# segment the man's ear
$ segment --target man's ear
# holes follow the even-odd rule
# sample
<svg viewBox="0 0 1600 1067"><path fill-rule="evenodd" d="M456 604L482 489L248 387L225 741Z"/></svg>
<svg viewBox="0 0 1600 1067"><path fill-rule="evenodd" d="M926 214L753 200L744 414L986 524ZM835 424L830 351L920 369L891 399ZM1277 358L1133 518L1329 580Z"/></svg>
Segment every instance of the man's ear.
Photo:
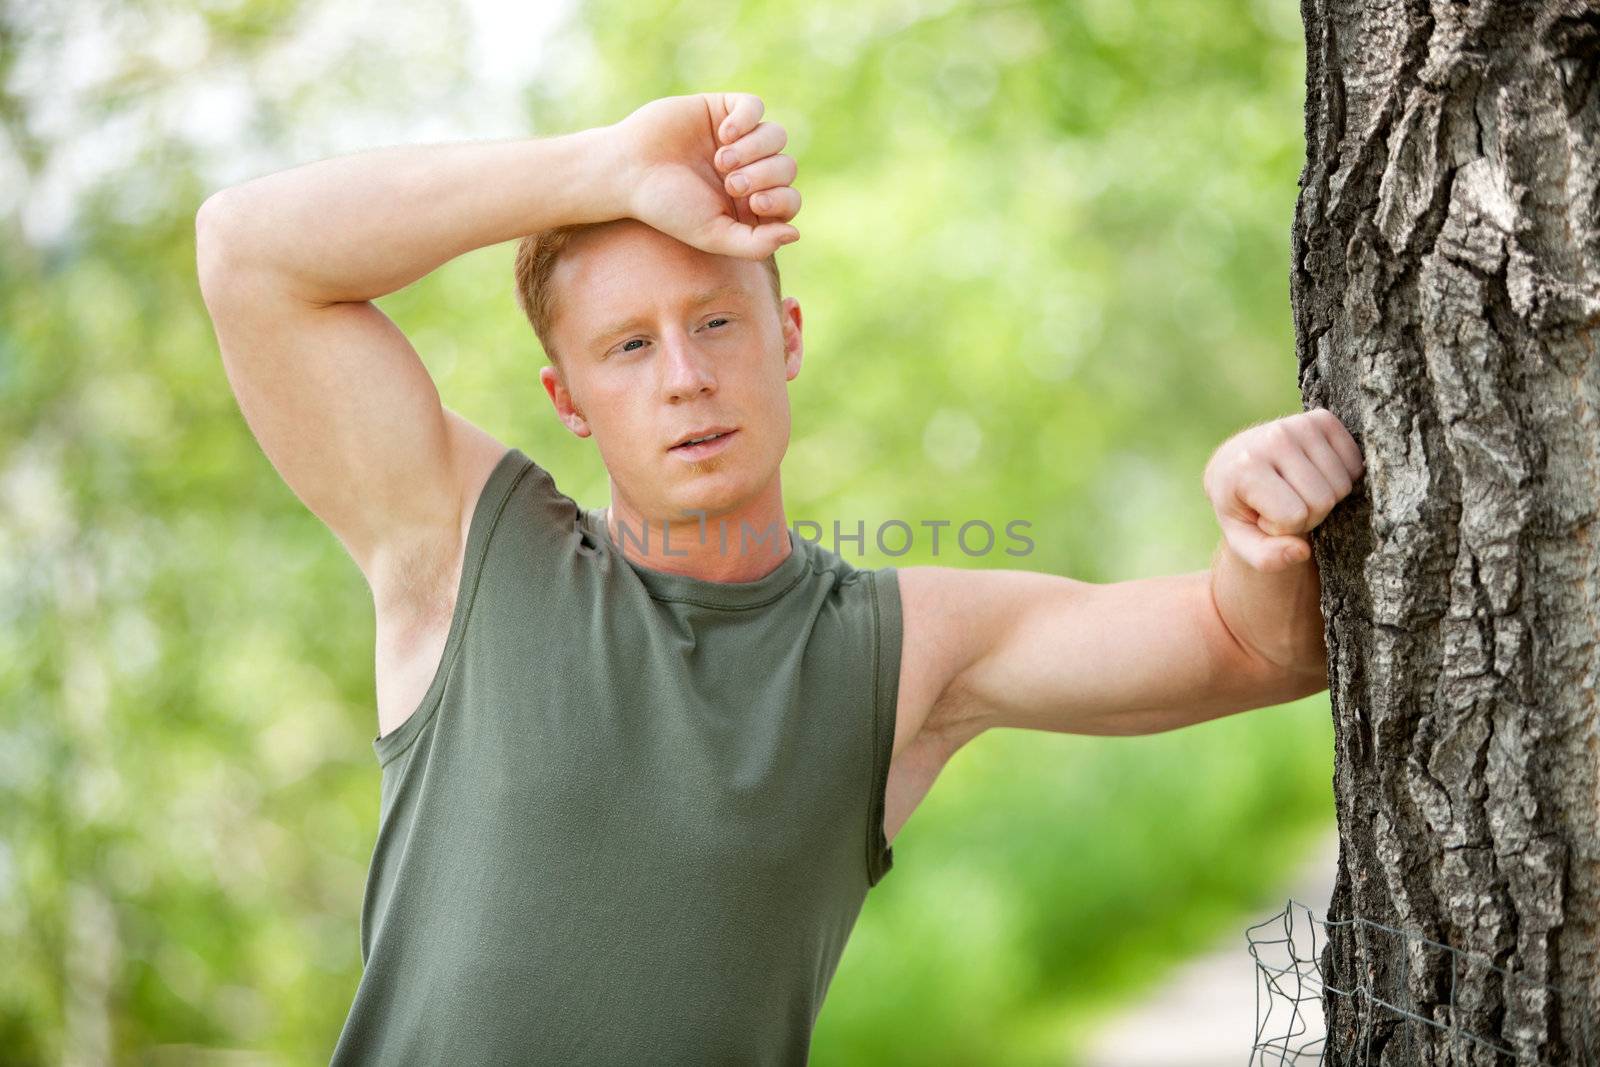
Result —
<svg viewBox="0 0 1600 1067"><path fill-rule="evenodd" d="M550 398L560 420L578 437L587 437L592 433L583 414L564 382L559 369L554 366L544 366L540 371L541 382Z"/></svg>
<svg viewBox="0 0 1600 1067"><path fill-rule="evenodd" d="M784 355L787 379L792 380L798 375L803 357L803 318L798 300L792 297L785 297L779 307L780 325L782 329Z"/></svg>

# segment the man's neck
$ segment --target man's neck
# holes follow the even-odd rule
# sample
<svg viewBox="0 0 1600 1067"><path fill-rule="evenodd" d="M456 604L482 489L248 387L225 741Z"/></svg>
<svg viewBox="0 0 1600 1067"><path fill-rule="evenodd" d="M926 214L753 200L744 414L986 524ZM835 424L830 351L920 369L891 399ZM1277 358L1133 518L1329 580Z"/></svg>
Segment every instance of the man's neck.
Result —
<svg viewBox="0 0 1600 1067"><path fill-rule="evenodd" d="M613 483L612 505L602 512L612 543L634 562L654 569L715 582L752 582L770 573L792 553L778 477L774 478L768 489L743 505L722 513L692 512L678 517L645 516L618 494Z"/></svg>

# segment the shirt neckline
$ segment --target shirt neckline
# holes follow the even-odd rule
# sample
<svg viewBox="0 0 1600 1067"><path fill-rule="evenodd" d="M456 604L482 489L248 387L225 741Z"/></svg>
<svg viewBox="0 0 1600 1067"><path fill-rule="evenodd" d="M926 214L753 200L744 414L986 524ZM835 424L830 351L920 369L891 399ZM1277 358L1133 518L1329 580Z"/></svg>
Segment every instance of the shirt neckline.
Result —
<svg viewBox="0 0 1600 1067"><path fill-rule="evenodd" d="M776 600L794 587L809 569L808 542L786 527L784 531L790 546L790 552L771 572L751 582L722 582L661 570L641 564L631 558L613 541L602 509L581 508L582 520L608 553L625 563L637 577L654 599L692 603L713 608L742 609L759 607Z"/></svg>

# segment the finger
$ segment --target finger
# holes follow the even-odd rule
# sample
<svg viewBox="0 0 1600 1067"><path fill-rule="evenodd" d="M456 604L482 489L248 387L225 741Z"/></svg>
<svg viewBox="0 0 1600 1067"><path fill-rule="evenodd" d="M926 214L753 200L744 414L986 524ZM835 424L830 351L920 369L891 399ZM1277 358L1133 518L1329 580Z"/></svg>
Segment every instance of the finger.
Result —
<svg viewBox="0 0 1600 1067"><path fill-rule="evenodd" d="M1317 420L1303 419L1294 419L1294 433L1309 461L1313 463L1336 495L1336 502L1349 495L1353 487L1353 479L1343 460L1316 424Z"/></svg>
<svg viewBox="0 0 1600 1067"><path fill-rule="evenodd" d="M1304 538L1296 536L1276 536L1263 533L1256 523L1225 515L1221 521L1224 536L1230 548L1251 567L1266 573L1274 573L1310 558L1310 545Z"/></svg>
<svg viewBox="0 0 1600 1067"><path fill-rule="evenodd" d="M717 166L725 172L781 151L787 142L787 132L780 124L763 122L731 144L718 151L716 158Z"/></svg>
<svg viewBox="0 0 1600 1067"><path fill-rule="evenodd" d="M799 231L788 223L775 222L752 226L722 215L712 225L712 240L717 248L725 254L754 259L763 259L770 255L779 247L799 239Z"/></svg>
<svg viewBox="0 0 1600 1067"><path fill-rule="evenodd" d="M1307 508L1308 513L1304 529L1314 528L1328 515L1341 497L1319 467L1298 447L1291 446L1288 450L1279 451L1272 456L1272 462L1279 475L1293 488ZM1284 533L1300 531L1281 530L1276 532Z"/></svg>
<svg viewBox="0 0 1600 1067"><path fill-rule="evenodd" d="M719 141L723 144L728 144L755 128L764 112L764 102L757 96L746 93L723 93L724 106L728 113L718 130Z"/></svg>
<svg viewBox="0 0 1600 1067"><path fill-rule="evenodd" d="M1364 459L1359 445L1341 420L1328 409L1318 408L1308 413L1324 438L1334 450L1352 479L1359 477L1364 469Z"/></svg>
<svg viewBox="0 0 1600 1067"><path fill-rule="evenodd" d="M1257 513L1256 525L1267 535L1285 535L1297 533L1308 528L1309 510L1306 502L1274 467L1253 466L1242 475L1234 490L1238 502Z"/></svg>
<svg viewBox="0 0 1600 1067"><path fill-rule="evenodd" d="M763 218L790 220L797 214L801 203L800 193L792 187L785 186L762 191L750 196L750 209Z"/></svg>
<svg viewBox="0 0 1600 1067"><path fill-rule="evenodd" d="M792 156L780 154L769 156L727 174L725 185L732 196L745 195L768 188L792 184L797 174L797 165Z"/></svg>

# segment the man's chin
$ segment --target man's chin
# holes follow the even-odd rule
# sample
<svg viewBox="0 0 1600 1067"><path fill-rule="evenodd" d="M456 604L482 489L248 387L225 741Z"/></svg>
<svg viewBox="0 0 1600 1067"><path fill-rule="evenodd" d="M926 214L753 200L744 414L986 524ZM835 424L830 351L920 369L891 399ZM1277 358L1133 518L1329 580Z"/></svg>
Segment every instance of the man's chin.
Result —
<svg viewBox="0 0 1600 1067"><path fill-rule="evenodd" d="M749 486L731 469L682 478L668 495L669 510L689 517L714 516L735 510L751 496Z"/></svg>

